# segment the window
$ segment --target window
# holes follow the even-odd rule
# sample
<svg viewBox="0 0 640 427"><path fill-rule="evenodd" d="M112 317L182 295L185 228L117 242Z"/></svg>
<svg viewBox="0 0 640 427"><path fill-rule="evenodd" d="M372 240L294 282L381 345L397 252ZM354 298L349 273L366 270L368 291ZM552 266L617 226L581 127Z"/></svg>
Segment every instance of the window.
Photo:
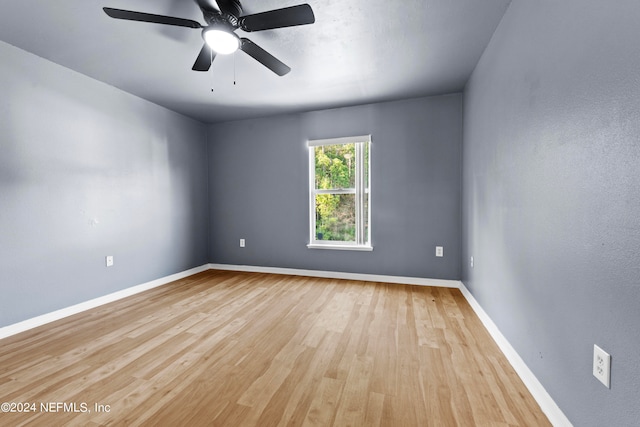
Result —
<svg viewBox="0 0 640 427"><path fill-rule="evenodd" d="M310 228L309 248L360 250L372 250L370 239L371 232L370 221L370 135L362 136L309 141Z"/></svg>

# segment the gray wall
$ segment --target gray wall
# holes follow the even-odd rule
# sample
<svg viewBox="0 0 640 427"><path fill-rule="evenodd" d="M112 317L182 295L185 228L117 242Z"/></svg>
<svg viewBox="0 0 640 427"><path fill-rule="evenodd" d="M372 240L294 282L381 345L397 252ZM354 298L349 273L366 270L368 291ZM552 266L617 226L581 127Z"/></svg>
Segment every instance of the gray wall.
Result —
<svg viewBox="0 0 640 427"><path fill-rule="evenodd" d="M448 279L460 279L462 98L459 94L320 111L211 125L209 129L210 200L210 258L216 263L310 269ZM359 252L309 249L308 157L307 140L371 134L372 240L374 252ZM435 245L444 245L444 258L435 258ZM239 248L239 238L246 238L246 248Z"/></svg>
<svg viewBox="0 0 640 427"><path fill-rule="evenodd" d="M206 263L208 231L206 129L204 125L8 45L0 43L0 327ZM115 255L115 265L107 269L104 264L106 255Z"/></svg>
<svg viewBox="0 0 640 427"><path fill-rule="evenodd" d="M513 1L466 87L464 102L464 282L575 426L637 426L640 415L640 137L640 3L636 0L599 1L591 0ZM591 375L593 347L596 343L612 355L611 390L606 388ZM468 268L470 255L475 257L475 268Z"/></svg>

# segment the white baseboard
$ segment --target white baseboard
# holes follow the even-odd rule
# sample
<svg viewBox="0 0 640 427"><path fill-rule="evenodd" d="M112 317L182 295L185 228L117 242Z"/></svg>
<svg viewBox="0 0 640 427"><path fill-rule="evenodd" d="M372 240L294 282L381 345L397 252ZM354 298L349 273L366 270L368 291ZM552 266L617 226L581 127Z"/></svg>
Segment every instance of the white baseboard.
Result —
<svg viewBox="0 0 640 427"><path fill-rule="evenodd" d="M68 307L0 328L0 339L8 337L51 322L118 300L169 283L209 269L208 264L198 267L177 273L106 295Z"/></svg>
<svg viewBox="0 0 640 427"><path fill-rule="evenodd" d="M198 267L151 281L65 308L4 327L0 328L0 339L8 337L51 322L169 283L210 269L221 270L278 274L366 281L452 288L460 289L465 298L481 321L552 424L556 427L572 427L571 423L535 376L488 315L462 282L454 280L449 280L353 273L283 268L220 264L207 264Z"/></svg>
<svg viewBox="0 0 640 427"><path fill-rule="evenodd" d="M475 312L498 346L541 408L543 412L548 418L554 427L570 427L573 425L545 389L506 338L500 331L496 325L462 282L459 282L461 291Z"/></svg>
<svg viewBox="0 0 640 427"><path fill-rule="evenodd" d="M377 282L415 285L454 288L460 288L460 282L455 280L432 279L412 277L394 276L369 274L312 270L253 266L221 264L209 264L209 269L249 272L265 273L302 276L354 280Z"/></svg>

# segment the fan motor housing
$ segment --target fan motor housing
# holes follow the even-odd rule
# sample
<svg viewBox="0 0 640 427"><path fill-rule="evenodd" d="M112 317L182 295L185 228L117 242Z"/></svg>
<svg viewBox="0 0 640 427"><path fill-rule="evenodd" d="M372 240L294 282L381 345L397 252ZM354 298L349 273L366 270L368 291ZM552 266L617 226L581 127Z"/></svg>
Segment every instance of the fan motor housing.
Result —
<svg viewBox="0 0 640 427"><path fill-rule="evenodd" d="M239 18L242 12L242 8L241 4L239 0L219 0L218 3L222 12L228 14L233 15L236 19Z"/></svg>
<svg viewBox="0 0 640 427"><path fill-rule="evenodd" d="M221 11L202 8L204 18L208 25L217 22L224 22L229 24L234 28L239 28L239 18L242 13L242 6L238 0L219 0L218 3Z"/></svg>

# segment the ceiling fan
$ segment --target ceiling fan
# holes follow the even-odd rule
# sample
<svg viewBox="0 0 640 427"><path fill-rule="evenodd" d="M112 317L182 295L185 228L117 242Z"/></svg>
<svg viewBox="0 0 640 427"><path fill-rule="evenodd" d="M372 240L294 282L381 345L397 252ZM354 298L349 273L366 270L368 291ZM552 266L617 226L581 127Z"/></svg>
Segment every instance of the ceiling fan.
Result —
<svg viewBox="0 0 640 427"><path fill-rule="evenodd" d="M288 66L248 39L235 34L235 30L240 29L247 32L260 31L315 23L315 18L311 5L305 4L283 8L260 13L242 16L242 7L239 0L195 0L202 12L207 25L202 25L198 22L193 20L126 10L103 7L104 12L109 16L118 19L154 23L198 29L202 29L202 36L205 42L192 68L195 71L208 71L216 54L230 54L240 49L278 75L283 76L291 70Z"/></svg>

